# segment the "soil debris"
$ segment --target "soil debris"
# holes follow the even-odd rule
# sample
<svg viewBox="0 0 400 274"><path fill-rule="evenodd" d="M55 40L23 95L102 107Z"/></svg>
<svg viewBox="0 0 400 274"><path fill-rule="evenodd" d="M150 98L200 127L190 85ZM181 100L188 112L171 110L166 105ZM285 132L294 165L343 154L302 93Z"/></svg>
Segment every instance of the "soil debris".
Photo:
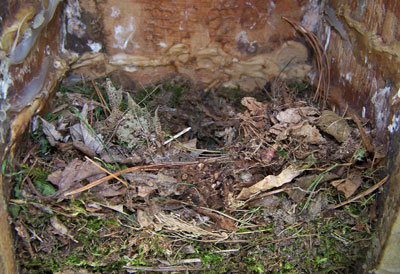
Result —
<svg viewBox="0 0 400 274"><path fill-rule="evenodd" d="M21 145L20 162L14 166L3 164L3 175L9 179L12 187L9 209L16 232L16 250L21 273L102 273L182 271L193 273L320 273L324 272L351 273L373 237L376 191L385 181L379 171L382 160L367 134L373 131L368 122L338 116L334 112L316 107L309 86L303 83L285 83L276 78L271 86L271 93L264 89L244 94L238 89L212 89L202 92L182 75L151 87L126 92L108 78L70 87L61 86L53 112L41 116Z"/></svg>

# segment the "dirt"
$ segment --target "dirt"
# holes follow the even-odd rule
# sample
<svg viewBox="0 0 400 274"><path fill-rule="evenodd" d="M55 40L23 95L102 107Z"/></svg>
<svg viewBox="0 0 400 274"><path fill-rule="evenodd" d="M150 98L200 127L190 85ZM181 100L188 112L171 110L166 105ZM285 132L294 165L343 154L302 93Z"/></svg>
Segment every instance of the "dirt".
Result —
<svg viewBox="0 0 400 274"><path fill-rule="evenodd" d="M305 83L285 83L277 79L251 94L235 89L198 90L186 76L177 75L152 87L125 91L110 80L103 79L70 87L62 86L56 98L53 111L32 122L32 129L21 145L20 157L14 165L3 165L2 171L12 184L9 206L15 231L16 253L21 273L113 273L130 272L243 273L354 273L374 234L376 191L372 188L384 183L379 170L383 159L368 147L361 135L371 139L372 129L369 121L354 122L351 118L320 109L312 99L312 89ZM187 129L180 137L169 138Z"/></svg>

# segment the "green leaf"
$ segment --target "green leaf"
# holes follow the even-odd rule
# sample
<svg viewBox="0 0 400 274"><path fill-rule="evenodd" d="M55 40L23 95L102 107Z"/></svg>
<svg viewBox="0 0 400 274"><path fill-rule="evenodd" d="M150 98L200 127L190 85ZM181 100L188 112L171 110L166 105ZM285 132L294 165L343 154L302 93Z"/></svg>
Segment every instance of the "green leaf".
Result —
<svg viewBox="0 0 400 274"><path fill-rule="evenodd" d="M354 160L357 161L361 161L367 151L366 149L362 148L360 149L358 149L354 156Z"/></svg>
<svg viewBox="0 0 400 274"><path fill-rule="evenodd" d="M40 191L43 195L51 195L55 193L56 192L56 188L50 183L46 181L39 180L35 180L35 186L39 192Z"/></svg>
<svg viewBox="0 0 400 274"><path fill-rule="evenodd" d="M8 209L12 218L15 219L17 218L21 209L21 207L13 204L12 204L8 206Z"/></svg>

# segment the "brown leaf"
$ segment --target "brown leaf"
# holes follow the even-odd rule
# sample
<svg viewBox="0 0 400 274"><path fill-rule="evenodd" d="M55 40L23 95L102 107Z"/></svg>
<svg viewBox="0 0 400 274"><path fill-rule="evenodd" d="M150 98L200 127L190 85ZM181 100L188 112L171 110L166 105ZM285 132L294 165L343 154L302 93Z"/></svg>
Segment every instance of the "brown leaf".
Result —
<svg viewBox="0 0 400 274"><path fill-rule="evenodd" d="M26 247L28 250L28 251L32 257L35 257L35 253L33 253L32 247L30 241L30 235L25 227L20 223L22 222L17 221L14 225L15 230L20 238L21 238L23 243Z"/></svg>
<svg viewBox="0 0 400 274"><path fill-rule="evenodd" d="M50 223L54 229L56 233L64 236L68 236L70 238L74 241L77 242L70 233L69 229L55 216L54 216L50 218Z"/></svg>
<svg viewBox="0 0 400 274"><path fill-rule="evenodd" d="M103 151L101 155L101 159L108 163L112 163L116 162L122 164L131 165L135 165L143 161L143 160L140 156L135 153L132 153L133 156L128 157L124 155L117 149L113 147L112 147L107 151Z"/></svg>
<svg viewBox="0 0 400 274"><path fill-rule="evenodd" d="M300 107L296 108L290 108L285 110L278 113L276 117L279 121L280 123L293 124L297 124L305 120L313 120L316 118L312 116L319 114L318 113L317 109L316 109L312 107Z"/></svg>
<svg viewBox="0 0 400 274"><path fill-rule="evenodd" d="M326 140L323 138L319 131L315 126L311 125L307 122L306 122L299 128L293 129L291 132L292 135L296 137L303 137L303 141L310 144L320 144L325 143Z"/></svg>
<svg viewBox="0 0 400 274"><path fill-rule="evenodd" d="M285 191L289 196L292 200L298 203L302 202L307 193L307 190L310 185L318 178L318 175L309 175L307 176L303 176L297 179L296 179L295 183L292 184L290 188ZM321 180L320 179L320 184L338 178L338 176L334 173L329 172L329 173L324 174Z"/></svg>
<svg viewBox="0 0 400 274"><path fill-rule="evenodd" d="M360 171L356 170L354 170L350 172L350 173L343 183L340 184L336 186L337 190L343 192L346 198L348 198L355 193L357 189L358 189L362 182L362 179Z"/></svg>
<svg viewBox="0 0 400 274"><path fill-rule="evenodd" d="M137 187L138 193L136 194L140 197L145 198L147 197L157 189L157 187L155 186L151 187L153 186L142 185L140 185Z"/></svg>
<svg viewBox="0 0 400 274"><path fill-rule="evenodd" d="M74 159L71 163L69 163L67 167L63 170L60 169L48 175L47 180L58 187L57 195L65 192L71 188L79 186L79 182L91 176L103 173L104 172L93 164L88 161L84 162L78 159Z"/></svg>
<svg viewBox="0 0 400 274"><path fill-rule="evenodd" d="M96 152L91 149L90 147L86 146L83 142L79 141L74 141L72 144L74 148L75 148L84 154L92 158L96 157L97 156Z"/></svg>
<svg viewBox="0 0 400 274"><path fill-rule="evenodd" d="M333 111L326 110L324 111L323 111L319 120L317 124L319 128L328 134L334 137L338 142L342 143L347 139L348 139L352 131L351 127L350 127L344 119L333 112Z"/></svg>
<svg viewBox="0 0 400 274"><path fill-rule="evenodd" d="M272 196L268 196L257 199L249 203L250 206L257 207L277 207L280 203L280 199L276 196L270 195Z"/></svg>
<svg viewBox="0 0 400 274"><path fill-rule="evenodd" d="M153 217L149 216L150 215L146 212L142 210L138 209L137 212L137 220L140 225L142 228L147 227L153 224Z"/></svg>
<svg viewBox="0 0 400 274"><path fill-rule="evenodd" d="M281 186L291 181L296 177L301 174L304 170L304 168L295 165L291 165L283 170L280 174L276 176L274 175L270 175L266 177L254 185L250 187L242 189L242 190L236 199L244 200L250 198L250 196L254 195L260 192L265 191L272 188Z"/></svg>
<svg viewBox="0 0 400 274"><path fill-rule="evenodd" d="M195 210L199 213L205 215L209 217L222 229L224 229L228 231L236 231L237 229L237 225L236 227L235 221L222 215L218 214L208 210L203 209L198 207L194 207Z"/></svg>
<svg viewBox="0 0 400 274"><path fill-rule="evenodd" d="M278 113L276 117L279 121L280 123L295 124L296 124L303 120L302 116L300 114L299 110L296 108L289 108L291 109L287 109Z"/></svg>
<svg viewBox="0 0 400 274"><path fill-rule="evenodd" d="M167 197L171 195L179 195L178 188L177 180L173 177L166 175L161 172L157 173L157 178L156 182L158 186L158 190L160 195L164 197Z"/></svg>
<svg viewBox="0 0 400 274"><path fill-rule="evenodd" d="M101 140L102 136L100 135L96 135L88 128L87 123L88 125L87 118L86 120L88 110L88 106L85 104L82 109L81 114L85 121L81 121L70 128L70 133L74 141L81 141L88 147L97 154L101 154L104 148L102 143Z"/></svg>
<svg viewBox="0 0 400 274"><path fill-rule="evenodd" d="M106 183L108 184L104 184L97 186L101 188L101 190L97 192L96 191L96 196L101 197L113 197L126 194L128 189L120 184Z"/></svg>
<svg viewBox="0 0 400 274"><path fill-rule="evenodd" d="M266 105L257 101L255 98L251 97L243 97L241 101L241 104L249 109L252 115L256 115L260 114L265 111L266 107Z"/></svg>
<svg viewBox="0 0 400 274"><path fill-rule="evenodd" d="M47 121L40 117L39 116L40 120L41 118L43 131L45 135L51 146L55 146L57 142L63 139L62 135L56 130L55 126Z"/></svg>
<svg viewBox="0 0 400 274"><path fill-rule="evenodd" d="M269 132L276 135L276 140L280 141L286 139L289 133L290 128L286 125L280 124L274 124L269 130Z"/></svg>

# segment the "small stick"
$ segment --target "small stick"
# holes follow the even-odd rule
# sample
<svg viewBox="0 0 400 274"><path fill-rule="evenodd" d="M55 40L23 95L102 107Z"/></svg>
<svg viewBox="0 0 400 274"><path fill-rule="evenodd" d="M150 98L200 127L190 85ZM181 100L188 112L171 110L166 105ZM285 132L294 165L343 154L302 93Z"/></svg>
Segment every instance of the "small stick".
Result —
<svg viewBox="0 0 400 274"><path fill-rule="evenodd" d="M101 92L96 84L93 79L91 81L100 100L104 109L104 111L107 110L111 115L111 111L108 106L102 94L101 93Z"/></svg>
<svg viewBox="0 0 400 274"><path fill-rule="evenodd" d="M25 164L33 152L37 149L37 145L34 145L28 152L24 158L22 162L22 164ZM35 163L37 162L37 158L36 157Z"/></svg>
<svg viewBox="0 0 400 274"><path fill-rule="evenodd" d="M68 192L64 194L64 197L82 192L98 185L115 177L112 176L118 176L122 174L138 171L146 171L157 170L163 168L167 168L175 166L177 166L194 165L200 163L197 161L194 162L175 162L167 163L153 164L145 166L137 166L128 168L124 170L115 172L111 175L106 176L87 185L72 191Z"/></svg>
<svg viewBox="0 0 400 274"><path fill-rule="evenodd" d="M388 179L389 177L389 175L388 175L379 182L370 188L363 192L351 199L334 206L332 206L328 209L336 209L343 206L353 202L367 195L368 195L384 184Z"/></svg>
<svg viewBox="0 0 400 274"><path fill-rule="evenodd" d="M91 159L89 157L85 156L85 158L97 167L111 176L115 179L122 183L123 184L128 188L129 188L129 187L128 183L121 179L117 176L108 171Z"/></svg>
<svg viewBox="0 0 400 274"><path fill-rule="evenodd" d="M187 132L191 130L191 127L189 127L176 134L172 137L163 143L163 145L166 145L172 141L178 138Z"/></svg>
<svg viewBox="0 0 400 274"><path fill-rule="evenodd" d="M29 179L29 176L31 172L35 166L38 160L38 158L36 157L34 162L33 164L26 175L21 183L20 188L21 190L22 188L22 187L26 180Z"/></svg>
<svg viewBox="0 0 400 274"><path fill-rule="evenodd" d="M149 266L151 267L143 266L126 266L122 267L125 269L130 273L140 271L162 272L167 272L186 271L200 271L204 269L201 267L178 266L164 266L166 267L158 266L153 266L155 267Z"/></svg>
<svg viewBox="0 0 400 274"><path fill-rule="evenodd" d="M367 151L371 153L373 152L373 149L370 140L363 127L357 115L355 114L353 114L353 119L357 125L360 131L361 137Z"/></svg>
<svg viewBox="0 0 400 274"><path fill-rule="evenodd" d="M279 188L281 189L274 190L269 192L263 193L247 200L246 200L244 204L241 208L247 207L250 202L266 197L272 195L283 192L287 190L286 188Z"/></svg>

